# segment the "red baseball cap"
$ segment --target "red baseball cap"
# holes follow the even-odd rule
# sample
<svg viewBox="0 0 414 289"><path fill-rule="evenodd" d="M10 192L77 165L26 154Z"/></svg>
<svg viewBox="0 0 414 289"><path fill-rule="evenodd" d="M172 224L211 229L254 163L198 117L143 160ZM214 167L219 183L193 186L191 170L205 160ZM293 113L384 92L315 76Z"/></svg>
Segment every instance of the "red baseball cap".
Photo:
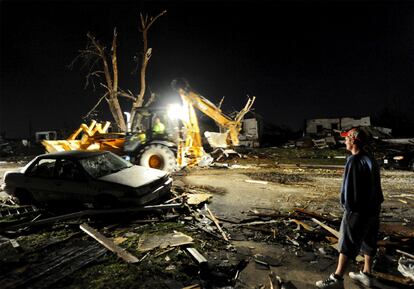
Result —
<svg viewBox="0 0 414 289"><path fill-rule="evenodd" d="M358 133L356 128L353 128L347 131L341 132L340 135L342 137L356 137Z"/></svg>
<svg viewBox="0 0 414 289"><path fill-rule="evenodd" d="M363 131L357 128L353 128L347 131L341 132L340 135L342 137L350 137L350 138L358 140L362 142L365 141L365 136Z"/></svg>

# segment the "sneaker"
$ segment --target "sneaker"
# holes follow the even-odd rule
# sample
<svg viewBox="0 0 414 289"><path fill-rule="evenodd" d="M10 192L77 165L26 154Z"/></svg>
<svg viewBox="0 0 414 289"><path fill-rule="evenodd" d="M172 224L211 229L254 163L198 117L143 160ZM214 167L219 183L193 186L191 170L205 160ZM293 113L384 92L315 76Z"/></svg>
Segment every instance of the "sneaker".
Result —
<svg viewBox="0 0 414 289"><path fill-rule="evenodd" d="M339 279L335 277L333 273L327 278L329 279L317 281L316 284L317 287L323 289L343 289L344 287L343 283L343 279Z"/></svg>
<svg viewBox="0 0 414 289"><path fill-rule="evenodd" d="M373 285L373 278L369 275L361 271L357 272L349 272L349 276L351 279L360 283L367 287L372 287Z"/></svg>

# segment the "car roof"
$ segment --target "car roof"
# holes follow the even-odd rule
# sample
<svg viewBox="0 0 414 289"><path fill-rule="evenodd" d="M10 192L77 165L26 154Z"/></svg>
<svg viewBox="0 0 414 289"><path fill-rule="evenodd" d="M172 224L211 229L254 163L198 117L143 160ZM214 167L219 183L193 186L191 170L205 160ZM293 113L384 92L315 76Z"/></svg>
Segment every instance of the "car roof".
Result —
<svg viewBox="0 0 414 289"><path fill-rule="evenodd" d="M91 151L79 150L73 150L69 151L65 151L50 153L44 154L37 157L40 158L64 158L81 159L93 156L98 155L109 153L108 151L103 151L95 150Z"/></svg>

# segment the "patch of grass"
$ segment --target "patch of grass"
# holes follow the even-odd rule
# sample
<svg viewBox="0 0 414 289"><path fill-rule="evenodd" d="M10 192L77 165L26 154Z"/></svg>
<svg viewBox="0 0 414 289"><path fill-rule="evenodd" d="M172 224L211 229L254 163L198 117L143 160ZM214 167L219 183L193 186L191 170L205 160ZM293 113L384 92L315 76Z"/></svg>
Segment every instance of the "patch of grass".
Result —
<svg viewBox="0 0 414 289"><path fill-rule="evenodd" d="M37 233L25 236L21 236L17 238L17 240L21 246L25 251L31 251L35 250L40 247L56 242L63 240L71 236L74 232L72 229L64 227L60 228L56 227L52 230L44 230Z"/></svg>

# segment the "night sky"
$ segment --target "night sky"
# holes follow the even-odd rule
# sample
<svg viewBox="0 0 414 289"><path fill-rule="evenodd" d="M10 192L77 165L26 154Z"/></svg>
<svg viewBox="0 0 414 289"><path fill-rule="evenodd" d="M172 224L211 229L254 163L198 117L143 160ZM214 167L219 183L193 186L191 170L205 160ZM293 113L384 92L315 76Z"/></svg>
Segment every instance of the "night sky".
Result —
<svg viewBox="0 0 414 289"><path fill-rule="evenodd" d="M350 116L355 117L377 115L387 107L414 119L414 1L166 1L138 1L134 2L116 1L1 1L1 64L0 132L8 138L27 137L36 130L75 129L82 121L82 117L93 107L103 90L84 89L86 70L82 70L80 61L71 71L68 66L86 44L86 33L90 32L109 46L114 26L118 32L118 53L121 88L137 92L139 88L138 74L134 74L134 58L141 50L141 35L138 30L139 12L155 15L166 9L168 14L158 19L149 32L149 46L153 48L153 55L147 70L148 85L164 103L179 101L169 86L174 78L186 78L192 87L210 100L217 103L225 95L223 108L227 111L239 110L245 103L247 95L256 95L255 111L273 124L298 129L303 128L304 120L309 118ZM106 104L102 102L100 118L111 120Z"/></svg>

